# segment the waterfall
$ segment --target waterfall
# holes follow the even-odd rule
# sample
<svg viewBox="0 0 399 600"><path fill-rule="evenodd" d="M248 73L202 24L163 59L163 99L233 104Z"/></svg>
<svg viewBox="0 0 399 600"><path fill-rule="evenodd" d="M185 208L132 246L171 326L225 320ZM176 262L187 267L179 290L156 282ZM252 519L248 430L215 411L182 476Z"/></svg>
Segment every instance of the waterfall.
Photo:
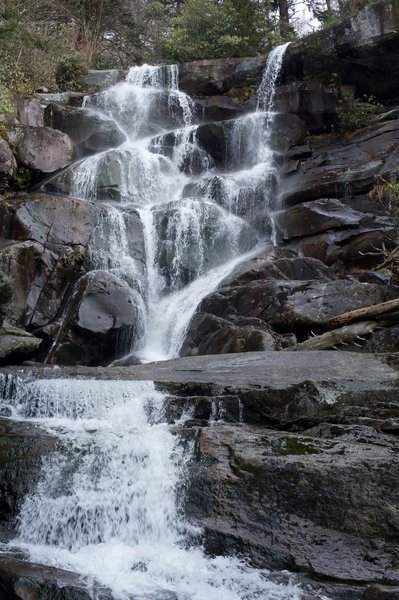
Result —
<svg viewBox="0 0 399 600"><path fill-rule="evenodd" d="M194 100L178 89L178 70L176 66L144 66L131 68L125 81L109 89L86 98L85 106L115 120L128 139L122 146L85 158L56 177L52 184L76 197L104 203L104 227L98 226L92 240L91 256L95 265L110 269L133 288L139 307L141 334L133 341L132 353L143 361L171 358L178 355L190 320L198 304L240 263L274 242L273 211L276 207L278 183L277 155L271 144L272 112L276 85L287 44L273 50L270 54L259 91L256 111L234 120L218 124L224 153L222 161L204 141L207 124L200 124ZM139 263L131 254L126 238L129 233L126 216L133 211L140 216L144 237L143 261ZM123 221L126 234L122 235Z"/></svg>
<svg viewBox="0 0 399 600"><path fill-rule="evenodd" d="M37 489L25 498L20 511L17 537L9 543L9 550L27 553L31 561L71 570L81 575L88 584L96 583L110 589L114 600L205 600L300 600L302 592L295 584L272 583L268 571L252 569L237 558L227 557L207 558L198 542L199 530L184 518L181 501L184 496L185 467L191 453L163 421L164 395L149 381L113 381L66 379L42 379L31 381L18 377L12 386L8 385L2 407L7 406L15 419L39 425L58 439L56 450L44 459ZM217 420L217 410L212 416Z"/></svg>

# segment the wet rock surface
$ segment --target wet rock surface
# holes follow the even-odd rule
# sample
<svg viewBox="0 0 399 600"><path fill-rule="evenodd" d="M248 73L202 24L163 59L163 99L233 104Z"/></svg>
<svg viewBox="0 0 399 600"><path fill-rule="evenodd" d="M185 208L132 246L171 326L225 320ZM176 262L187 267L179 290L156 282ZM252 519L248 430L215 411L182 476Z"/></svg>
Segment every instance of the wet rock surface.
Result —
<svg viewBox="0 0 399 600"><path fill-rule="evenodd" d="M56 445L56 439L36 425L16 422L0 416L0 460L1 464L0 487L0 496L1 512L0 525L3 542L14 534L18 512L25 496L37 483L40 475L42 458L52 451Z"/></svg>
<svg viewBox="0 0 399 600"><path fill-rule="evenodd" d="M69 336L69 331L74 329L72 348L59 354L66 363L98 364L101 356L113 357L117 340L128 342L134 334L137 317L137 299L130 297L132 293L123 281L110 275L106 282L98 271L88 286L87 273L93 269L90 251L93 232L108 209L99 203L95 204L73 198L36 193L11 195L0 202L0 229L3 239L0 245L0 269L10 276L8 300L2 314L6 315L6 328L0 338L3 365L8 354L10 363L34 356L45 358L58 335L59 343ZM128 242L139 269L143 267L144 256L142 231L138 229L136 212L130 211L125 215L129 230ZM94 311L89 325L86 315L96 306L98 310ZM99 240L107 250L107 237ZM9 326L19 328L19 333L10 330ZM108 353L101 350L104 344L109 348ZM44 340L31 337L31 332ZM109 325L98 327L105 320ZM104 337L100 344L98 335ZM21 328L30 332L25 335ZM75 301L70 302L75 293ZM100 254L105 249L99 248Z"/></svg>
<svg viewBox="0 0 399 600"><path fill-rule="evenodd" d="M10 144L16 155L18 161L27 167L42 173L51 173L67 166L73 162L73 145L71 140L66 134L48 127L38 127L18 126L10 132Z"/></svg>
<svg viewBox="0 0 399 600"><path fill-rule="evenodd" d="M6 189L8 185L8 182L14 178L17 172L17 163L15 158L9 145L4 139L0 137L0 193Z"/></svg>
<svg viewBox="0 0 399 600"><path fill-rule="evenodd" d="M55 104L49 104L46 108L44 115L45 122L48 126L61 131L68 135L76 146L80 155L90 154L94 152L105 150L112 147L118 146L126 140L126 137L113 120L109 119L105 116L78 107L66 106Z"/></svg>
<svg viewBox="0 0 399 600"><path fill-rule="evenodd" d="M395 355L374 355L343 352L255 352L251 353L193 357L129 367L95 368L11 367L3 370L2 385L11 390L13 378L30 381L45 378L153 379L158 388L168 392L165 416L182 438L196 446L189 465L189 483L185 499L185 509L188 517L203 527L205 547L210 554L238 553L250 559L255 565L275 570L288 569L297 572L310 598L323 594L335 599L358 600L362 598L394 598L399 583L397 538L399 525L397 512L399 464L398 457L399 408L398 397L399 374ZM2 441L10 431L19 436L22 425L3 425ZM17 478L8 482L10 498L18 491ZM38 444L39 454L50 450L52 441L49 446ZM30 459L33 465L37 459L34 452ZM16 505L10 500L10 511Z"/></svg>
<svg viewBox="0 0 399 600"><path fill-rule="evenodd" d="M97 600L112 600L111 595L106 590L98 588L94 590L88 588L81 581L78 575L71 572L51 567L30 563L19 558L5 555L0 558L0 600L44 600L48 598L52 600L90 600L95 592Z"/></svg>

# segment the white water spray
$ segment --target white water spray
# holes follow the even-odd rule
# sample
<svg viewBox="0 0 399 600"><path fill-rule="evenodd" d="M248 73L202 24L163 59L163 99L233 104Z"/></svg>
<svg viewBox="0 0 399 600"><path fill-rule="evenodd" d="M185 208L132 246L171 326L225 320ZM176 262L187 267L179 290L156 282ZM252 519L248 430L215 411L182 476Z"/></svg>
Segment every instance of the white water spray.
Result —
<svg viewBox="0 0 399 600"><path fill-rule="evenodd" d="M29 552L30 560L75 571L88 580L107 587L115 600L171 600L300 600L302 592L295 584L273 584L267 571L252 569L239 560L231 557L207 558L198 544L199 530L184 519L181 503L186 461L190 456L162 420L164 397L149 381L107 381L56 379L27 382L20 379L5 403L12 408L14 418L41 425L58 438L57 450L44 459L41 478L36 491L25 498L19 517L18 536L9 546Z"/></svg>
<svg viewBox="0 0 399 600"><path fill-rule="evenodd" d="M110 245L108 253L94 235L91 254L95 264L108 261L114 274L119 270L122 278L140 294L141 338L135 340L132 352L144 361L177 356L189 322L202 298L215 289L229 272L262 242L273 241L273 221L271 215L276 203L278 172L275 152L271 149L270 130L276 85L288 43L273 50L270 54L258 95L257 111L222 125L226 153L224 166L216 166L214 157L201 145L194 101L178 89L178 71L176 66L163 67L145 66L131 68L124 82L86 99L86 106L114 119L127 136L127 141L120 147L87 158L58 176L59 188L81 198L109 203L106 228L97 227L98 236ZM140 215L144 236L145 265L134 266L135 258L129 255L129 227L122 236L120 222L126 221L125 212L133 209Z"/></svg>

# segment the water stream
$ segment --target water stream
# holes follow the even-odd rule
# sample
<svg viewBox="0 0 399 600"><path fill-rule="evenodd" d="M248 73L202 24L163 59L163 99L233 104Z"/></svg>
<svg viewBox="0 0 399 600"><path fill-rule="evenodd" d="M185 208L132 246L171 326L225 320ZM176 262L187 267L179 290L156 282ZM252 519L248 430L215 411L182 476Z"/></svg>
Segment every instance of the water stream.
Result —
<svg viewBox="0 0 399 600"><path fill-rule="evenodd" d="M85 107L112 118L125 133L127 140L122 146L86 158L55 178L58 188L80 198L103 203L102 217L92 241L91 254L95 268L108 269L132 288L132 300L137 306L141 321L130 351L144 362L178 356L190 319L204 296L214 290L238 264L274 243L273 213L278 197L278 156L272 147L273 104L276 84L287 44L274 49L270 54L259 91L256 111L233 120L216 124L219 138L216 145L209 142L209 125L201 123L202 112L188 95L178 90L178 71L176 66L163 67L145 66L131 68L125 81L109 89L86 98ZM144 238L144 265L131 250L131 221L133 213L140 220Z"/></svg>
<svg viewBox="0 0 399 600"><path fill-rule="evenodd" d="M16 536L5 550L24 552L32 562L59 567L79 574L89 590L101 585L111 592L113 600L300 600L304 593L286 577L284 583L276 582L266 570L259 570L234 557L206 557L201 544L201 531L183 515L188 462L192 456L195 442L184 441L164 421L165 396L149 381L113 381L65 378L58 367L54 379L15 376L12 382L2 375L0 409L12 419L41 426L57 439L56 449L44 458L37 488L24 498L20 511ZM133 350L146 360L177 355L189 321L198 303L224 279L239 263L259 251L262 240L270 243L272 229L268 220L278 176L269 136L274 85L281 65L284 47L272 52L259 95L258 111L227 125L226 168L217 168L198 142L194 102L177 89L177 68L145 67L131 69L125 82L86 101L89 106L112 115L129 137L124 146L86 159L60 177L70 177L73 193L88 199L104 200L102 185L119 200L102 204L91 247L93 268L107 270L127 283L140 307L144 329ZM129 237L129 226L139 218L144 231L145 261L140 261ZM214 427L223 413L215 404L211 418ZM263 216L269 225L262 229Z"/></svg>
<svg viewBox="0 0 399 600"><path fill-rule="evenodd" d="M18 378L5 394L1 404L11 410L13 419L38 424L58 439L57 450L44 459L41 477L36 490L25 498L20 512L17 537L9 544L8 551L22 550L36 563L60 567L80 574L88 589L94 589L94 584L110 590L113 600L300 600L302 593L298 586L288 581L281 583L273 582L268 571L254 569L235 557L206 557L200 543L200 530L185 519L183 511L185 468L190 456L190 444L183 444L163 421L164 395L149 381L112 381L65 379L41 379L31 382Z"/></svg>

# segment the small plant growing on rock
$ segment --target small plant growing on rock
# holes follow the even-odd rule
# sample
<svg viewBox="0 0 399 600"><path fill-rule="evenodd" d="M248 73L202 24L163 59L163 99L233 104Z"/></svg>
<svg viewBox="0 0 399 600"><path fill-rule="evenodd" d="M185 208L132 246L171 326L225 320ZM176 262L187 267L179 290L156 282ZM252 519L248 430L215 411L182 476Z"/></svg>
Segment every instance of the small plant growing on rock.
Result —
<svg viewBox="0 0 399 600"><path fill-rule="evenodd" d="M56 82L60 90L65 91L72 89L79 91L82 86L83 79L87 72L87 68L79 56L67 56L60 60L56 68L55 76Z"/></svg>
<svg viewBox="0 0 399 600"><path fill-rule="evenodd" d="M382 107L376 100L374 96L363 96L361 99L357 98L353 92L344 90L340 92L340 98L337 105L337 112L339 129L345 133L351 133L368 125L372 116Z"/></svg>
<svg viewBox="0 0 399 600"><path fill-rule="evenodd" d="M371 190L368 195L370 200L379 202L383 205L386 212L392 219L392 225L385 233L386 241L383 242L381 248L377 249L375 254L381 256L381 261L376 270L384 270L390 274L391 280L391 284L395 286L399 286L399 173L392 173L388 179L380 177Z"/></svg>

